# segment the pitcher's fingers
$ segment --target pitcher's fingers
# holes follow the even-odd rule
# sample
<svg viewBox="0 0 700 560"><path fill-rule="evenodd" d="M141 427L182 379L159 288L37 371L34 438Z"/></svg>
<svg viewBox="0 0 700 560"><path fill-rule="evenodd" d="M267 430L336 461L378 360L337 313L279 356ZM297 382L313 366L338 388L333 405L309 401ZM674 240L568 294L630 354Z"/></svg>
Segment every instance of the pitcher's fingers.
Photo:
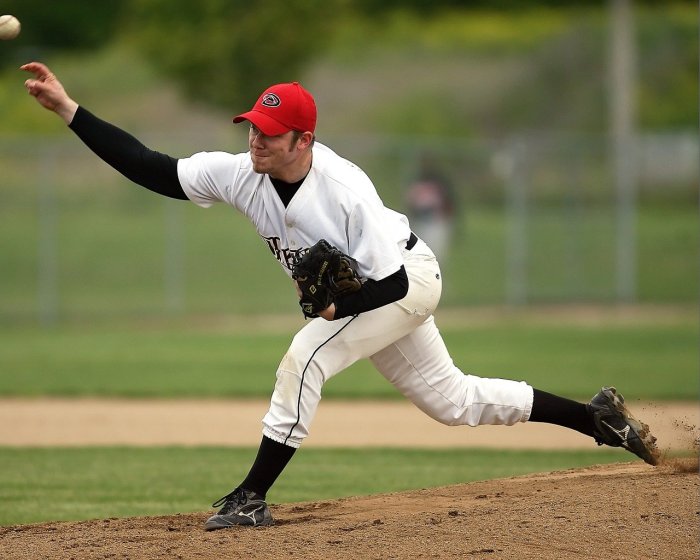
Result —
<svg viewBox="0 0 700 560"><path fill-rule="evenodd" d="M34 74L37 79L42 80L52 75L52 74L48 67L42 63L36 62L31 62L21 66L20 69Z"/></svg>

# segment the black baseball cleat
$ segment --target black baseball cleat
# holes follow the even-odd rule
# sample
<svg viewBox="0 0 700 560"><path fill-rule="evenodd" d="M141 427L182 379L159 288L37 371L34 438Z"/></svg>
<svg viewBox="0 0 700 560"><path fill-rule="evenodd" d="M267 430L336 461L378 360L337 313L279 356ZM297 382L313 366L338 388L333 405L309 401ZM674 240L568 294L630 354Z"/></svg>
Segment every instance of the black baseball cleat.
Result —
<svg viewBox="0 0 700 560"><path fill-rule="evenodd" d="M239 487L214 503L211 507L218 507L223 506L219 512L208 519L205 523L204 527L207 531L238 526L268 526L274 524L269 508L263 498L252 492Z"/></svg>
<svg viewBox="0 0 700 560"><path fill-rule="evenodd" d="M635 454L649 464L656 466L659 462L659 451L656 445L656 438L651 434L648 426L634 418L625 405L623 396L619 394L614 387L603 387L601 391L594 397L587 406L589 411L592 415L595 427L594 437L598 445L607 445L615 447L622 447Z"/></svg>

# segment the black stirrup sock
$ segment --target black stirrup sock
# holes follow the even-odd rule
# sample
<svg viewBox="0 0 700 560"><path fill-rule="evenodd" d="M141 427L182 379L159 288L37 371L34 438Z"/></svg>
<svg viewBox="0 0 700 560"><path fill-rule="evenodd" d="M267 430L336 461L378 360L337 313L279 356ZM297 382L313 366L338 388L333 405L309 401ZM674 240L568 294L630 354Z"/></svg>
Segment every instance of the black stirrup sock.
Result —
<svg viewBox="0 0 700 560"><path fill-rule="evenodd" d="M255 461L247 476L240 486L243 488L254 492L264 499L268 490L274 483L286 466L296 450L297 449L283 444L263 436Z"/></svg>
<svg viewBox="0 0 700 560"><path fill-rule="evenodd" d="M536 389L534 389L534 397L532 410L529 421L554 424L572 429L592 437L595 428L592 416L589 412L586 404L581 403Z"/></svg>

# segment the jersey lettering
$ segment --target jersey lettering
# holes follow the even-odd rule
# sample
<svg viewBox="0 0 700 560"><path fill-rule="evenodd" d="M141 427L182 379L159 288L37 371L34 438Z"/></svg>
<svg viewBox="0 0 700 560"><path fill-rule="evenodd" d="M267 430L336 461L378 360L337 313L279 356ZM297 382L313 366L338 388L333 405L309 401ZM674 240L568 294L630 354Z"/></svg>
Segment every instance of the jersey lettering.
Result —
<svg viewBox="0 0 700 560"><path fill-rule="evenodd" d="M287 248L282 248L280 244L280 238L274 236L272 237L263 237L273 255L283 266L291 271L294 261L301 250L301 249L294 250Z"/></svg>

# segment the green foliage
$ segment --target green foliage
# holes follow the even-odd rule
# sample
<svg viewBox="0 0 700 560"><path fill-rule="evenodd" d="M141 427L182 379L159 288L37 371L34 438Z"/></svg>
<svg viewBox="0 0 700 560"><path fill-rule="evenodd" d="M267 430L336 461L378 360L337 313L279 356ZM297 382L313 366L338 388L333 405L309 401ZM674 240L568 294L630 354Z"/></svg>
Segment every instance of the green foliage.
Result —
<svg viewBox="0 0 700 560"><path fill-rule="evenodd" d="M609 7L606 3L564 2L456 2L350 2L346 0L311 0L299 3L265 1L251 4L240 0L134 0L86 5L76 0L62 3L62 10L47 10L36 0L12 0L4 10L17 12L25 27L20 39L2 44L0 66L13 67L30 58L52 59L66 49L94 49L116 40L129 44L192 99L228 109L247 109L267 85L284 81L308 81L324 64L335 71L348 133L359 123L381 133L452 135L459 128L464 136L502 135L514 129L548 128L605 131L608 121L608 81ZM697 7L686 1L673 3L643 2L635 4L636 42L638 50L638 114L642 128L696 127L698 87ZM131 68L127 65L100 86L128 84ZM356 99L365 97L372 91L371 103L352 111ZM363 70L352 85L347 80L358 67Z"/></svg>
<svg viewBox="0 0 700 560"><path fill-rule="evenodd" d="M356 7L369 15L376 15L400 9L413 11L424 16L433 14L440 11L458 8L481 9L486 9L508 13L530 10L545 7L555 9L560 8L583 7L587 8L593 6L597 8L604 7L606 3L602 0L471 0L433 0L429 2L422 0L384 0L380 1L374 0L355 0ZM666 5L668 0L636 0L635 5ZM693 5L693 0L682 0L689 5Z"/></svg>
<svg viewBox="0 0 700 560"><path fill-rule="evenodd" d="M571 13L566 10L535 9L514 14L507 11L502 12L488 9L461 8L433 10L428 14L406 8L382 11L381 17L367 18L357 14L344 20L335 32L329 51L323 56L342 59L343 64L361 61L366 65L376 55L388 51L409 58L431 55L433 62L437 62L440 55L456 55L469 57L478 54L500 55L530 52L563 33L571 26ZM357 37L363 37L359 45Z"/></svg>
<svg viewBox="0 0 700 560"><path fill-rule="evenodd" d="M698 80L699 52L697 18L697 5L692 9L677 5L666 8L664 15L665 25L659 25L659 13L642 11L637 19L640 48L639 57L639 83L638 98L640 127L645 129L666 128L670 129L687 127L698 122Z"/></svg>
<svg viewBox="0 0 700 560"><path fill-rule="evenodd" d="M205 521L212 502L232 489L245 475L255 455L255 449L239 448L105 448L82 449L51 448L43 449L0 449L0 526L49 521L171 514L199 511ZM452 450L355 449L324 450L309 448L298 452L269 495L270 504L317 500L435 487L459 483L628 460L630 456L619 450L593 450L585 452L541 452L468 449Z"/></svg>
<svg viewBox="0 0 700 560"><path fill-rule="evenodd" d="M22 62L26 62L28 58L42 58L57 51L74 50L86 50L100 46L112 39L119 28L120 22L126 3L120 0L102 0L98 2L86 2L82 0L62 0L54 5L42 0L5 0L0 4L3 14L13 14L20 20L22 27L19 37L13 41L3 42L0 49L0 68Z"/></svg>
<svg viewBox="0 0 700 560"><path fill-rule="evenodd" d="M252 104L262 90L273 83L299 80L301 71L328 39L332 30L332 16L338 8L338 1L310 0L303 2L287 2L265 1L251 3L244 0L203 0L197 3L186 0L132 0L129 14L131 35L165 74L176 79L191 97L228 107L246 107Z"/></svg>
<svg viewBox="0 0 700 560"><path fill-rule="evenodd" d="M462 136L499 138L515 131L547 129L602 133L609 129L610 20L608 6L571 5L555 9L539 6L526 9L449 8L423 14L406 9L384 10L375 18L349 17L336 30L328 53L315 65L335 77L337 89L346 89L348 116L339 127L349 132L372 130L373 125L383 133L451 136L461 127ZM686 2L660 6L637 4L634 11L637 70L638 121L642 130L675 127L697 128L697 8ZM371 101L358 108L354 106L362 91L374 91Z"/></svg>
<svg viewBox="0 0 700 560"><path fill-rule="evenodd" d="M557 11L558 18L565 15L565 25L560 25L559 33L539 42L537 48L527 59L528 72L521 75L518 83L504 91L499 100L502 122L510 128L541 128L544 122L549 129L575 129L581 132L605 131L609 125L610 24L605 11ZM697 123L698 69L698 47L696 7L677 4L673 7L651 8L638 6L635 12L636 84L635 98L637 102L635 117L640 129L653 129L692 127ZM517 17L503 20L516 25Z"/></svg>

